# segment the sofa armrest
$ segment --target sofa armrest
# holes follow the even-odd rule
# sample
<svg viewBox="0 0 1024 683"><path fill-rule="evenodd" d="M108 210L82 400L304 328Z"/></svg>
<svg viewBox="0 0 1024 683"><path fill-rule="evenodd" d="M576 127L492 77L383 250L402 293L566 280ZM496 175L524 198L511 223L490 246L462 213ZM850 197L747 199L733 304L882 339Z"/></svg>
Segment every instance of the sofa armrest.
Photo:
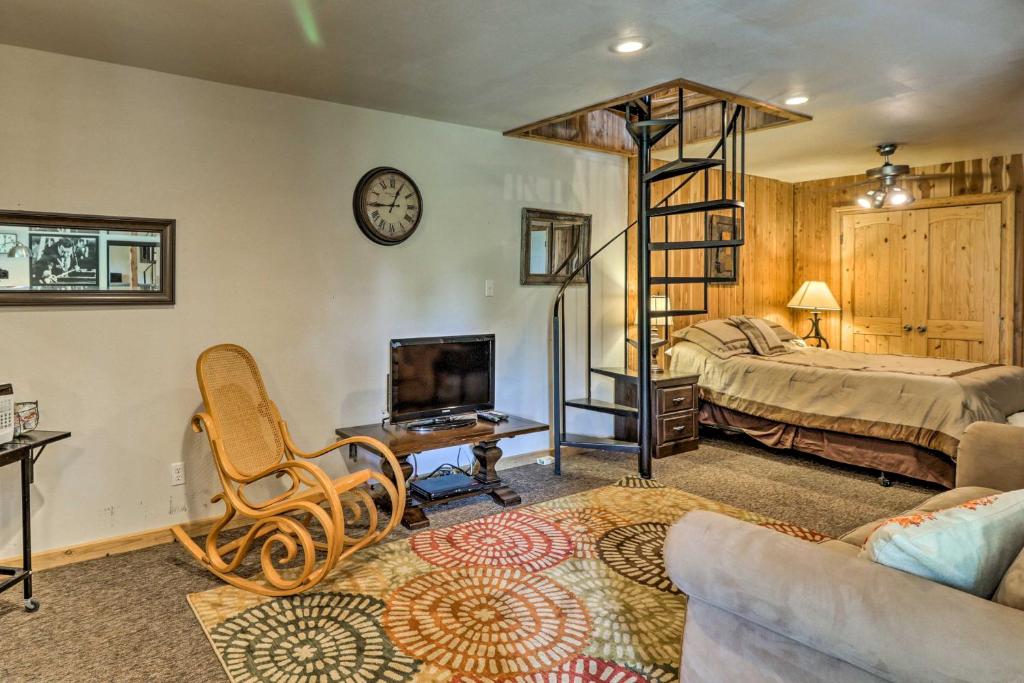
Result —
<svg viewBox="0 0 1024 683"><path fill-rule="evenodd" d="M692 511L670 529L665 547L666 565L670 576L685 594L888 680L899 681L1003 681L1024 679L1024 613L936 583L716 513Z"/></svg>
<svg viewBox="0 0 1024 683"><path fill-rule="evenodd" d="M988 422L975 422L968 426L960 440L957 455L956 487L979 486L1006 491L1024 488L1024 427Z"/></svg>

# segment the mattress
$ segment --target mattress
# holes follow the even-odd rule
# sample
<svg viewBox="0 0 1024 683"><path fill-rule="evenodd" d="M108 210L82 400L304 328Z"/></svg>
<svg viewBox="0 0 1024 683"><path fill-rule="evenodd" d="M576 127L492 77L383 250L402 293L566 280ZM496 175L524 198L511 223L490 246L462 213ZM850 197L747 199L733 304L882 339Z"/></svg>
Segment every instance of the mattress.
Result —
<svg viewBox="0 0 1024 683"><path fill-rule="evenodd" d="M941 452L954 459L961 434L974 421L1007 422L1008 416L1024 411L1024 368L932 358L860 353L804 347L777 356L739 355L723 360L690 341L679 341L672 350L672 370L700 374L699 385L702 399L732 410L783 423L910 444Z"/></svg>

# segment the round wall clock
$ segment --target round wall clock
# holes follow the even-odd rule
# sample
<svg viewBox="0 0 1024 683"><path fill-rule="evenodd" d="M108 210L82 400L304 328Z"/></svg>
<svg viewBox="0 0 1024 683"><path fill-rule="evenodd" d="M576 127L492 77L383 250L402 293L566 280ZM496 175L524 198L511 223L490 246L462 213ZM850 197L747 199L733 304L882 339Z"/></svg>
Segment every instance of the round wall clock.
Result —
<svg viewBox="0 0 1024 683"><path fill-rule="evenodd" d="M422 216L422 197L414 181L404 172L388 167L379 167L371 170L362 177L356 187L353 200L353 208L356 220L363 233L374 242L384 245L396 245L409 238L416 229Z"/></svg>

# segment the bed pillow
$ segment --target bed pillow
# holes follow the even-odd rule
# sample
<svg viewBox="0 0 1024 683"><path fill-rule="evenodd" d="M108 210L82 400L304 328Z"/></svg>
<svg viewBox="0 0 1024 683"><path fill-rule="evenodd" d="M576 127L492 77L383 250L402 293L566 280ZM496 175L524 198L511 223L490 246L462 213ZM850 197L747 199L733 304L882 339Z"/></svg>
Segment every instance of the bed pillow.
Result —
<svg viewBox="0 0 1024 683"><path fill-rule="evenodd" d="M695 344L719 358L726 359L736 355L754 353L745 334L727 319L710 320L695 324L674 333L675 337Z"/></svg>
<svg viewBox="0 0 1024 683"><path fill-rule="evenodd" d="M893 518L883 523L868 538L859 555L881 564L968 592L987 599L992 597L1007 571L1024 546L1024 489L975 499L957 506L934 512L925 512Z"/></svg>
<svg viewBox="0 0 1024 683"><path fill-rule="evenodd" d="M747 337L755 353L764 356L772 356L792 351L784 345L779 337L765 320L748 316L732 316L728 319L738 327L741 332Z"/></svg>
<svg viewBox="0 0 1024 683"><path fill-rule="evenodd" d="M763 319L771 328L783 343L784 342L801 339L794 333L780 324L771 320Z"/></svg>

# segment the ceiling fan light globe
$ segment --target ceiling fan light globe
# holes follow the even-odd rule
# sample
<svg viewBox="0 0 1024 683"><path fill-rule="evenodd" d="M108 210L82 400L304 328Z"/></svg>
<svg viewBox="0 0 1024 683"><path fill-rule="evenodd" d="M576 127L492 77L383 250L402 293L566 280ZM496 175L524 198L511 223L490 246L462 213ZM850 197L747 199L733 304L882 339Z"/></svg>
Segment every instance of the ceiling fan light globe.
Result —
<svg viewBox="0 0 1024 683"><path fill-rule="evenodd" d="M902 189L897 189L890 194L890 203L895 206L899 206L907 204L909 201L909 197Z"/></svg>
<svg viewBox="0 0 1024 683"><path fill-rule="evenodd" d="M858 197L856 201L858 205L864 208L871 208L871 199L866 195Z"/></svg>

